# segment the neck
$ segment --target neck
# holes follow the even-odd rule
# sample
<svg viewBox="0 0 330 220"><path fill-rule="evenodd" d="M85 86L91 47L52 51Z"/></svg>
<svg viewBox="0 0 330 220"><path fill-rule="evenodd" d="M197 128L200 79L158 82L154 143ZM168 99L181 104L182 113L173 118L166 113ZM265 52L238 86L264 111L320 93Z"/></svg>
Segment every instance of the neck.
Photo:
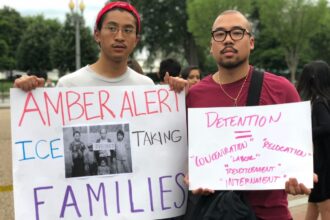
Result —
<svg viewBox="0 0 330 220"><path fill-rule="evenodd" d="M101 56L98 61L91 65L91 68L98 74L108 78L114 78L118 77L122 75L126 72L127 68L127 60L125 60L118 62L103 59L102 56Z"/></svg>
<svg viewBox="0 0 330 220"><path fill-rule="evenodd" d="M222 84L226 84L234 82L246 77L250 69L250 67L247 63L247 65L237 66L239 67L228 69L220 67L218 68L218 72L217 72L213 75L213 79L217 82ZM221 79L221 82L219 82L219 79ZM220 74L220 78L219 76Z"/></svg>

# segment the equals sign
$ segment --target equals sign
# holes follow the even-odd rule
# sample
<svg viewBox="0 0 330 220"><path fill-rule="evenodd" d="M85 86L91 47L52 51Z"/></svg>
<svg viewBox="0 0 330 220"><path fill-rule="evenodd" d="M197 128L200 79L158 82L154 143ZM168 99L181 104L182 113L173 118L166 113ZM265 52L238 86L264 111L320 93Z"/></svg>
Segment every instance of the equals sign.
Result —
<svg viewBox="0 0 330 220"><path fill-rule="evenodd" d="M251 130L246 130L242 131L235 131L234 130L235 136L236 134L235 139L246 138L250 138L252 137Z"/></svg>

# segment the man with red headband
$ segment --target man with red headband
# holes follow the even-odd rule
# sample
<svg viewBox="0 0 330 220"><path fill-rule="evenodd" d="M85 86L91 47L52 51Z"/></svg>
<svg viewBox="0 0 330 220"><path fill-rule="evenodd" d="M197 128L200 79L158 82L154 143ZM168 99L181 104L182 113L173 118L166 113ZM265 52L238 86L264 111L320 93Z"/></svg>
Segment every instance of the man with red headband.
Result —
<svg viewBox="0 0 330 220"><path fill-rule="evenodd" d="M136 9L128 3L124 2L111 2L103 7L98 14L95 24L94 31L94 38L100 49L100 57L95 63L85 66L73 73L66 75L59 79L57 86L63 87L82 86L112 86L135 85L152 85L153 81L149 78L136 72L127 66L128 58L136 46L139 40L139 36L141 28L140 17ZM33 76L24 76L14 81L14 86L22 89L25 91L29 91L37 87L44 87L44 79Z"/></svg>
<svg viewBox="0 0 330 220"><path fill-rule="evenodd" d="M100 57L95 63L86 66L73 73L64 76L59 79L57 86L62 87L91 86L116 86L139 85L154 85L153 81L148 77L136 72L127 65L128 58L139 41L139 35L141 30L140 17L136 9L128 3L124 2L111 2L103 7L98 14L95 24L94 31L94 38L100 49ZM23 76L20 78L15 80L14 87L20 88L25 91L29 91L38 87L44 87L44 79L32 76ZM177 218L169 218L172 220L179 219Z"/></svg>

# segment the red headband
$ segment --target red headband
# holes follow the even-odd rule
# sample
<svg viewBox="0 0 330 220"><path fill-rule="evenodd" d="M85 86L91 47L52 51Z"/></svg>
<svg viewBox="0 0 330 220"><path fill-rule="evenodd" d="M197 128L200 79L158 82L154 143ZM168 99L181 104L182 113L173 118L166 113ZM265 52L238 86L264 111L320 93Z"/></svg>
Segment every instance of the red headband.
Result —
<svg viewBox="0 0 330 220"><path fill-rule="evenodd" d="M108 11L115 8L121 8L127 11L132 13L137 20L138 32L139 34L141 30L140 17L138 11L130 4L126 2L116 1L118 2L112 2L104 6L99 12L97 16L97 18L95 24L95 31L97 28L97 26L100 21L102 16Z"/></svg>

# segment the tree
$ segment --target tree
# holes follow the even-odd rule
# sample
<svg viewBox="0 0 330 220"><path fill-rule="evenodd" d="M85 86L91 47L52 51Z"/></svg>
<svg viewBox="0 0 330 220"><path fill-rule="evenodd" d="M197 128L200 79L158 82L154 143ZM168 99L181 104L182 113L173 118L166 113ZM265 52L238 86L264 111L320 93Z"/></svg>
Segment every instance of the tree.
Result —
<svg viewBox="0 0 330 220"><path fill-rule="evenodd" d="M187 24L188 16L186 10L186 0L152 0L154 1L146 0L132 0L132 4L135 5L141 15L142 21L142 38L140 44L140 48L145 47L150 53L150 57L151 61L159 52L165 55L163 56L174 55L184 57L189 64L198 64L197 48L192 34L188 31Z"/></svg>
<svg viewBox="0 0 330 220"><path fill-rule="evenodd" d="M92 32L89 28L85 27L85 23L83 17L75 14L67 14L65 22L56 35L54 40L51 45L51 58L53 66L59 70L61 77L64 73L69 72L76 70L75 61L75 34L74 17L79 16L80 22L80 30L81 52L81 65L83 66L95 62L97 58L98 52L97 45L93 38Z"/></svg>
<svg viewBox="0 0 330 220"><path fill-rule="evenodd" d="M259 8L256 1L253 1L253 10L249 19L253 24L253 35L255 39L256 45L250 56L250 62L258 68L262 68L273 73L278 74L284 75L284 73L287 78L287 66L285 60L283 48L281 48L278 39L271 34L267 29L265 29L262 22L260 22L260 17Z"/></svg>
<svg viewBox="0 0 330 220"><path fill-rule="evenodd" d="M8 70L10 80L12 77L13 72L12 70L16 68L16 51L22 36L25 31L26 27L26 23L19 13L13 9L8 7L3 7L5 8L0 9L0 63L0 70Z"/></svg>
<svg viewBox="0 0 330 220"><path fill-rule="evenodd" d="M46 71L53 69L52 63L50 57L50 46L53 39L60 27L60 23L56 20L46 19L40 15L35 17L29 17L27 18L29 25L26 30L18 47L17 56L18 67L22 70L34 73L35 74L45 74Z"/></svg>
<svg viewBox="0 0 330 220"><path fill-rule="evenodd" d="M321 23L321 27L310 40L309 45L310 48L309 53L310 54L312 59L321 59L329 63L330 63L330 34L329 36L330 28L330 14L328 13L327 12L326 19Z"/></svg>
<svg viewBox="0 0 330 220"><path fill-rule="evenodd" d="M301 54L305 52L308 48L308 42L318 29L327 9L327 0L318 0L316 3L312 0L257 0L260 8L260 21L269 34L273 36L277 39L284 54L285 60L291 74L291 81L295 82L296 77L295 76Z"/></svg>

